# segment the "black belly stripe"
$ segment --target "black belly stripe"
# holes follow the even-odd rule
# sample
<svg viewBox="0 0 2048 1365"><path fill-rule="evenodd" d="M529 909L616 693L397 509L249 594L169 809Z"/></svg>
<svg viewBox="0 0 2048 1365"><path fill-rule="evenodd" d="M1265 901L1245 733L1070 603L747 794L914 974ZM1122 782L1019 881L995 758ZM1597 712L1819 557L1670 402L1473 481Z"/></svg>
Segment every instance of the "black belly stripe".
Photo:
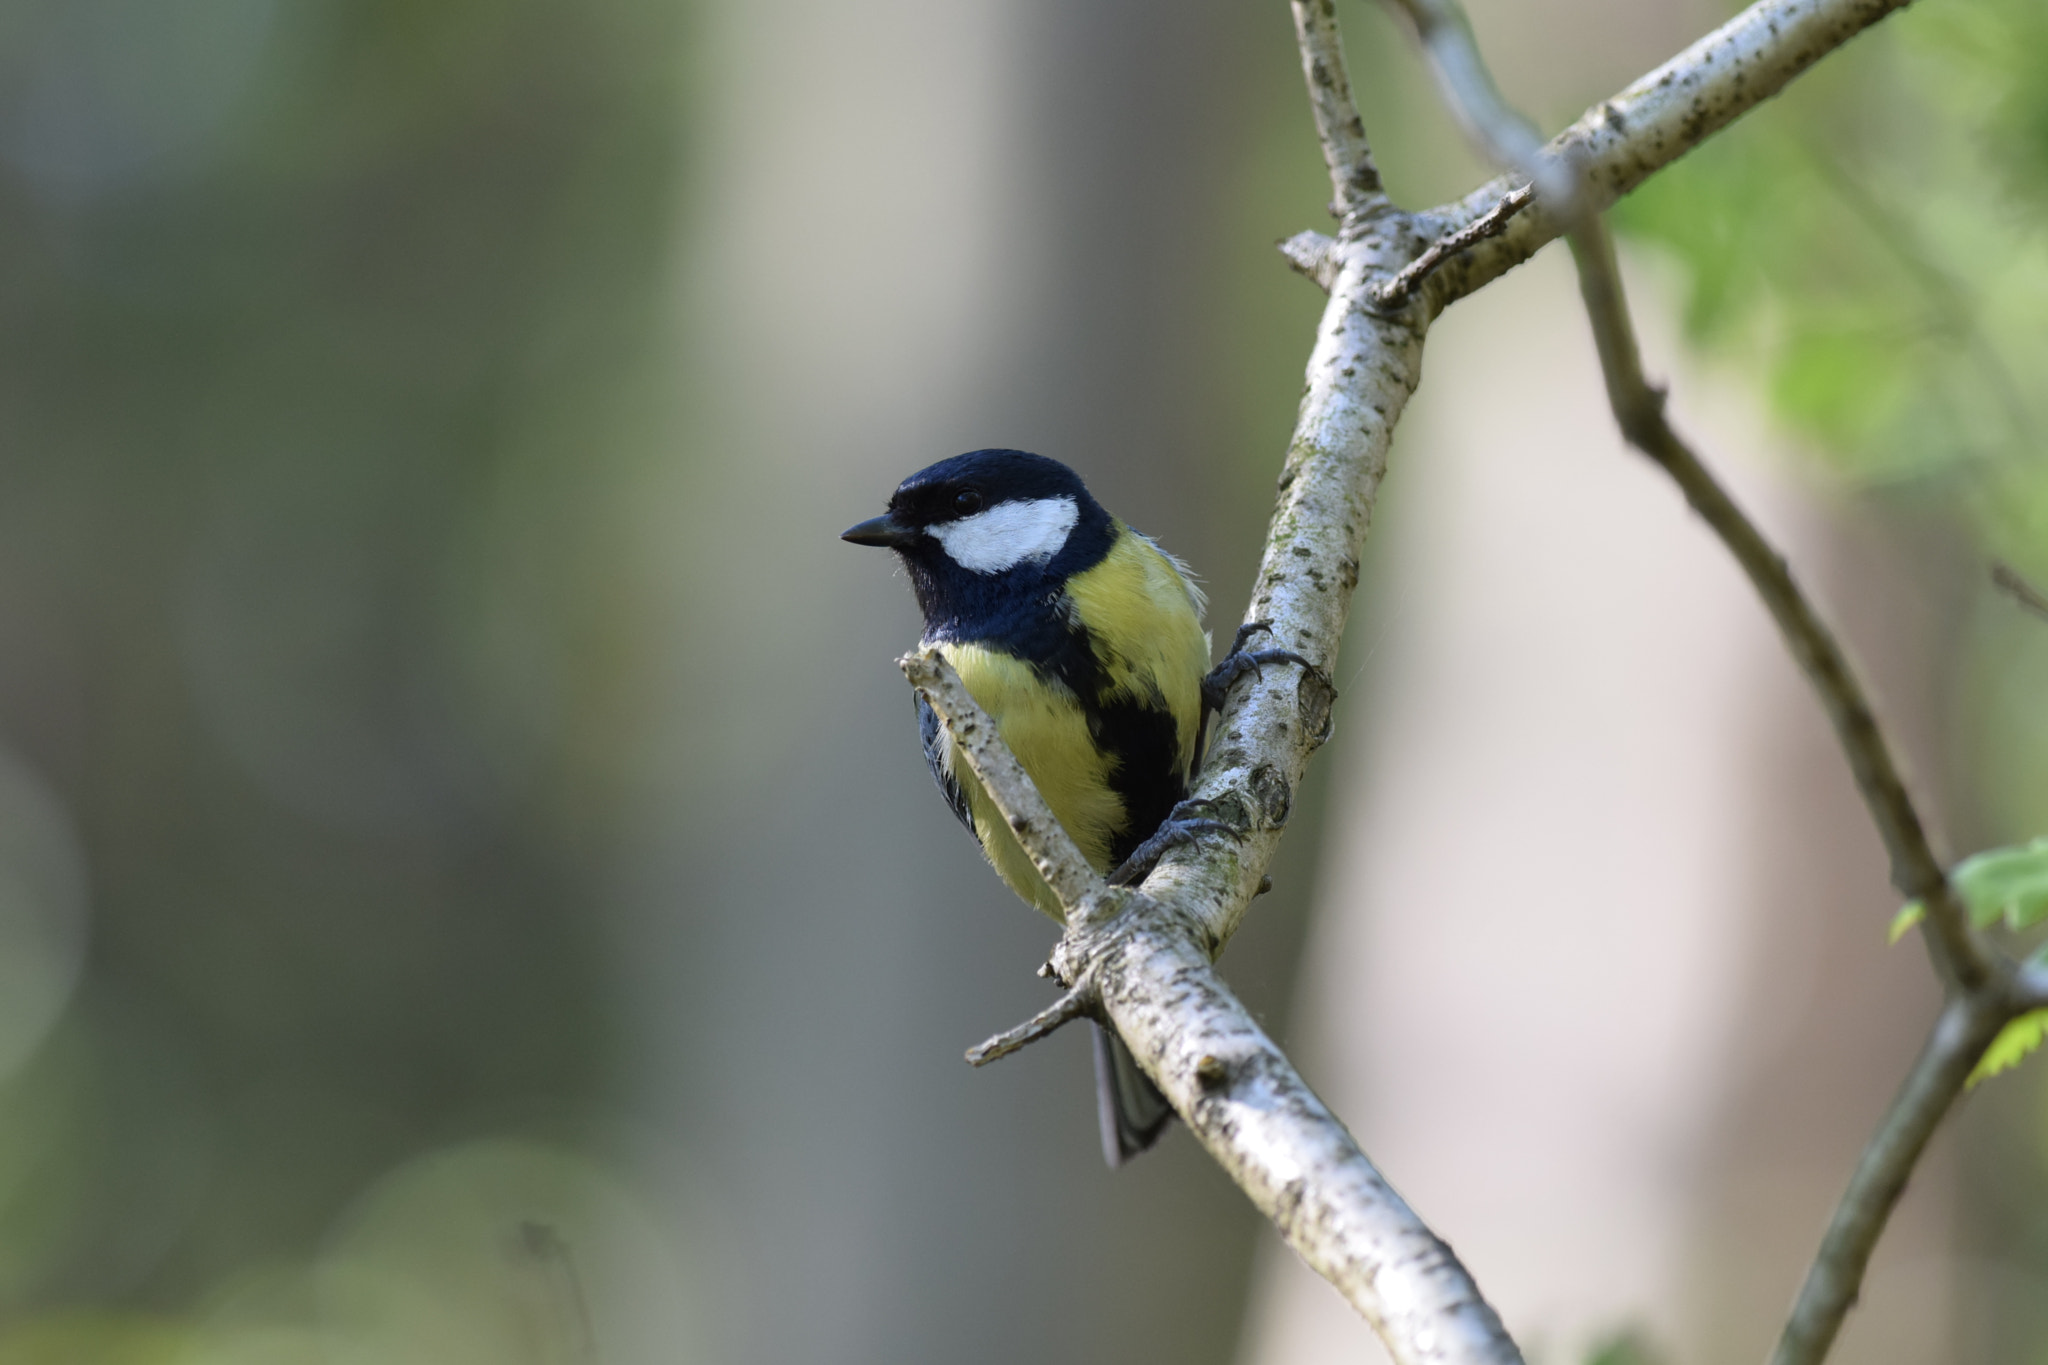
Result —
<svg viewBox="0 0 2048 1365"><path fill-rule="evenodd" d="M1159 827L1186 794L1185 772L1178 762L1179 724L1158 691L1141 700L1125 695L1111 697L1110 678L1096 655L1089 631L1070 617L1062 622L1058 642L1048 655L1032 664L1042 677L1065 684L1079 700L1096 746L1113 759L1108 784L1124 805L1125 821L1109 833L1110 867L1118 865Z"/></svg>
<svg viewBox="0 0 2048 1365"><path fill-rule="evenodd" d="M1089 724L1099 746L1116 757L1109 782L1122 800L1128 816L1125 825L1110 840L1111 867L1122 863L1165 819L1186 794L1184 776L1176 764L1179 726L1169 711L1137 704L1127 698L1090 711Z"/></svg>

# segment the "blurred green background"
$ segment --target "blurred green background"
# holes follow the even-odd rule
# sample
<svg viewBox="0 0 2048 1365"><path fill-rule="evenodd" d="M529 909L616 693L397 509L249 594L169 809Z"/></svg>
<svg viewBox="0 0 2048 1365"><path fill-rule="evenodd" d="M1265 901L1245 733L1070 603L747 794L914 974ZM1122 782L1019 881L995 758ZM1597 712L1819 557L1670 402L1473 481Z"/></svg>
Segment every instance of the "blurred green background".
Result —
<svg viewBox="0 0 2048 1365"><path fill-rule="evenodd" d="M604 1363L1231 1359L1258 1221L1186 1140L1113 1177L1096 1158L1084 1042L1071 1036L974 1075L960 1049L1038 1008L1048 929L1010 903L928 791L894 659L917 629L902 582L834 538L913 468L964 448L1016 444L1069 459L1110 505L1207 571L1218 624L1238 617L1321 299L1272 254L1273 240L1328 219L1284 4L735 6L629 0L5 0L0 5L0 1362L585 1362L587 1311ZM1942 572L1978 577L1993 555L2048 583L2048 483L2039 377L2048 366L2048 20L2035 0L1928 0L1641 195L1619 223L1681 274L1692 336L1809 442L1829 495L1905 508L1936 529ZM1943 652L1952 826L1971 847L2048 831L2048 625L1981 593ZM1628 22L1549 34L1503 4L1473 7L1515 96L1553 127L1716 20L1713 6L1631 7ZM2048 1273L2048 1138L2039 1076L2024 1071L1971 1114L1969 1242ZM1343 15L1389 186L1408 204L1453 196L1478 178L1394 25L1361 5ZM1268 897L1225 966L1283 1041L1322 808L1311 790ZM2048 1308L2004 1295L1957 1347L1975 1361L2048 1360Z"/></svg>

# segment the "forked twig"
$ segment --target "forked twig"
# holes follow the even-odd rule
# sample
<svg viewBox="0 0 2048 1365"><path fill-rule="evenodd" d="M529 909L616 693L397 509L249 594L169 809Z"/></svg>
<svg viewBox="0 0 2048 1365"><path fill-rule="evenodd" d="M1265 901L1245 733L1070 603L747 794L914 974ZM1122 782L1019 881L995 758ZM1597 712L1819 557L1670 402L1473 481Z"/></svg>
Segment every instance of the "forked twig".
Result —
<svg viewBox="0 0 2048 1365"><path fill-rule="evenodd" d="M2022 975L1979 939L1930 842L1867 698L1839 645L1795 582L1788 566L1667 421L1663 392L1646 380L1610 236L1597 211L1561 223L1568 232L1612 410L1626 439L1666 471L1743 568L1822 702L1891 859L1894 883L1904 895L1925 905L1925 939L1932 962L1951 994L1918 1061L1864 1152L1806 1277L1774 1353L1772 1365L1820 1365L1860 1290L1869 1259L1926 1144L1965 1087L1977 1060L2002 1028L2040 994L2040 983ZM1505 167L1527 175L1541 170L1529 148L1527 125L1502 101L1455 0L1390 0L1416 20L1448 100L1476 141ZM1627 119L1617 114L1611 122L1625 130Z"/></svg>
<svg viewBox="0 0 2048 1365"><path fill-rule="evenodd" d="M1395 424L1419 381L1423 336L1436 311L1486 283L1784 86L1795 75L1904 0L1765 0L1587 115L1556 141L1505 158L1516 170L1429 214L1403 214L1385 198L1344 68L1332 0L1292 0L1297 38L1340 227L1335 238L1295 237L1286 254L1330 293L1309 360L1307 380L1247 618L1272 622L1275 645L1312 658L1332 658L1342 635ZM1376 1329L1398 1365L1521 1365L1520 1353L1458 1259L1399 1197L1215 974L1213 963L1263 884L1281 833L1275 822L1254 821L1228 846L1170 851L1138 891L1106 887L1059 827L984 715L941 659L913 656L903 662L1066 911L1068 929L1053 957L1072 993L1025 1025L982 1046L992 1058L1092 1009L1114 1028L1195 1135L1307 1263L1332 1282ZM1288 801L1329 728L1331 694L1315 677L1279 669L1232 692L1190 797L1213 805ZM1404 287L1429 306L1390 312L1375 302L1370 281L1393 281L1416 262L1408 253L1452 222L1500 229L1470 235ZM1444 0L1401 0L1434 52L1456 55L1462 21ZM1518 212L1504 205L1524 180L1538 185L1534 199ZM1955 952L1958 980L1968 980L1969 957ZM1562 189L1546 187L1567 170L1575 178ZM1930 922L1948 912L1930 899Z"/></svg>

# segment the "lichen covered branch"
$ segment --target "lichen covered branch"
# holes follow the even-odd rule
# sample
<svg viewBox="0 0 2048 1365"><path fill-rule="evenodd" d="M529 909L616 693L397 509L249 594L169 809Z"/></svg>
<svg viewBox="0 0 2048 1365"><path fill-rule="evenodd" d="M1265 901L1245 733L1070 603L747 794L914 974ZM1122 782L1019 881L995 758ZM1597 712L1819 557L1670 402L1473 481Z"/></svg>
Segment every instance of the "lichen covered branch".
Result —
<svg viewBox="0 0 2048 1365"><path fill-rule="evenodd" d="M976 702L952 667L938 651L929 648L900 657L897 663L911 683L923 693L1039 871L1074 923L1076 914L1087 915L1106 885L1058 821L1008 748L991 719Z"/></svg>
<svg viewBox="0 0 2048 1365"><path fill-rule="evenodd" d="M1291 0L1297 40L1319 139L1332 184L1331 212L1349 225L1388 206L1363 124L1351 92L1333 0Z"/></svg>
<svg viewBox="0 0 2048 1365"><path fill-rule="evenodd" d="M930 651L900 660L1063 903L1070 928L1053 955L1055 972L1070 988L1035 1018L969 1051L975 1065L995 1060L1083 1016L1106 1018L1194 1133L1304 1260L1328 1278L1381 1334L1399 1365L1521 1365L1520 1354L1456 1257L1406 1205L1216 974L1206 926L1170 905L1103 883L1077 852L990 721L943 658Z"/></svg>
<svg viewBox="0 0 2048 1365"><path fill-rule="evenodd" d="M1828 50L1898 5L1880 0L1766 0L1542 146L1498 96L1455 6L1444 0L1401 0L1476 133L1535 193L1498 179L1439 212L1402 214L1386 198L1351 94L1331 0L1291 0L1302 61L1340 226L1334 238L1302 233L1282 246L1291 263L1329 292L1246 620L1271 623L1272 643L1317 665L1272 664L1227 695L1191 795L1229 835L1169 851L1139 889L1111 887L1082 859L953 671L932 653L902 660L1065 909L1067 926L1052 963L1069 993L1034 1019L976 1049L976 1061L993 1059L1087 1013L1112 1025L1185 1122L1308 1264L1324 1274L1375 1327L1400 1365L1520 1365L1520 1353L1455 1256L1408 1208L1221 982L1213 965L1264 882L1309 758L1329 735L1335 695L1326 676L1342 637L1395 426L1419 379L1424 330L1442 305L1483 285L1770 94ZM1938 865L1926 876L1923 836L1906 842L1904 885L1947 894ZM1840 662L1818 621L1799 630L1824 670ZM1873 786L1905 799L1884 755ZM1783 576L1783 566L1758 539L1751 557ZM1847 708L1843 726L1861 731L1869 708ZM1969 959L1957 951L1958 981L1969 981ZM1562 167L1587 179L1556 185ZM1414 291L1427 303L1393 308Z"/></svg>
<svg viewBox="0 0 2048 1365"><path fill-rule="evenodd" d="M1510 191L1490 210L1468 223L1436 239L1417 257L1373 293L1374 302L1384 308L1401 306L1431 273L1456 254L1505 231L1510 220L1534 198L1535 189L1532 183ZM1314 278L1318 277L1311 269L1298 264L1297 268ZM1283 245L1283 254L1301 239L1296 238ZM1300 249L1303 259L1314 260L1305 246Z"/></svg>
<svg viewBox="0 0 2048 1365"><path fill-rule="evenodd" d="M1374 1328L1397 1365L1522 1365L1521 1354L1457 1257L1405 1203L1217 976L1196 938L1169 915L1135 915L1126 929L1090 952L1106 1011L1134 1055L1203 1145L1309 1266L1329 1280Z"/></svg>
<svg viewBox="0 0 2048 1365"><path fill-rule="evenodd" d="M1544 147L1546 158L1576 167L1582 179L1578 212L1600 212L1728 124L1774 95L1826 55L1910 0L1759 0L1725 24L1612 97L1591 108ZM1429 296L1438 308L1472 292L1526 259L1570 228L1574 214L1554 212L1540 200L1502 235L1449 263L1432 278ZM1461 223L1482 214L1512 188L1513 180L1504 176L1479 187L1445 213Z"/></svg>
<svg viewBox="0 0 2048 1365"><path fill-rule="evenodd" d="M1089 992L1075 988L1061 996L1055 1003L1023 1023L968 1050L965 1057L971 1065L979 1067L1000 1059L1051 1034L1067 1024L1095 1013L1096 1006Z"/></svg>

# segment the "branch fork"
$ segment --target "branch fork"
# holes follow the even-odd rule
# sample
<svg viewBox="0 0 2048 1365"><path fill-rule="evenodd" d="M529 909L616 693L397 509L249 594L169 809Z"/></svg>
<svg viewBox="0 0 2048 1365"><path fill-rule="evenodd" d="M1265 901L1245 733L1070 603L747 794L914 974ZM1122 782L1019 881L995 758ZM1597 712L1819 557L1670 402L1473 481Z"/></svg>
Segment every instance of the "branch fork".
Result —
<svg viewBox="0 0 2048 1365"><path fill-rule="evenodd" d="M1997 1028L2024 1009L2048 1007L2048 969L2011 966L1971 930L1847 663L1778 558L1668 427L1660 392L1644 380L1599 212L1906 0L1762 0L1545 143L1499 95L1456 0L1388 0L1411 21L1454 113L1505 174L1450 205L1408 214L1387 199L1348 85L1332 0L1291 0L1303 71L1340 225L1334 237L1304 232L1280 244L1285 258L1328 293L1246 620L1271 622L1276 647L1331 661L1343 632L1394 426L1419 380L1423 337L1434 316L1562 235L1572 234L1613 404L1627 438L1668 470L1745 566L1822 697L1893 857L1895 881L1928 906L1926 943L1951 995L1922 1056L1858 1169L1786 1332L1774 1365L1817 1365L1856 1292L1869 1251L1914 1162ZM1332 694L1311 671L1274 670L1233 690L1218 717L1190 800L1253 812L1236 837L1169 851L1138 888L1111 887L1088 865L944 658L929 649L901 660L1065 910L1066 929L1048 965L1066 993L1030 1020L975 1047L968 1060L982 1066L1086 1016L1115 1029L1190 1129L1307 1263L1330 1280L1382 1337L1396 1365L1521 1365L1521 1354L1463 1265L1402 1200L1214 973L1214 962L1260 891L1306 762L1328 735Z"/></svg>
<svg viewBox="0 0 2048 1365"><path fill-rule="evenodd" d="M1598 186L1589 177L1573 186L1569 201L1585 207L1578 217L1562 213L1546 191L1548 214L1569 236L1612 410L1625 439L1663 469L1742 567L1827 712L1872 819L1892 856L1893 881L1905 898L1925 904L1924 942L1949 996L1918 1059L1857 1165L1774 1351L1771 1365L1820 1365L1857 1299L1872 1252L1926 1145L1969 1081L1978 1060L2002 1028L2040 1000L2042 983L2027 977L1971 928L1969 915L1934 850L1864 690L1841 648L1778 554L1667 421L1665 390L1645 377L1610 235L1597 210ZM1393 0L1414 19L1446 95L1473 139L1506 170L1536 177L1540 158L1568 165L1578 145L1564 141L1556 154L1535 148L1527 124L1504 103L1479 57L1472 33L1453 0ZM1727 27L1738 32L1723 47L1740 47L1744 22L1774 10L1826 11L1828 5L1785 6L1766 0ZM1629 121L1611 102L1601 108L1604 123L1621 132ZM1853 15L1842 14L1837 39L1860 28ZM1872 22L1887 6L1871 5L1860 22Z"/></svg>

